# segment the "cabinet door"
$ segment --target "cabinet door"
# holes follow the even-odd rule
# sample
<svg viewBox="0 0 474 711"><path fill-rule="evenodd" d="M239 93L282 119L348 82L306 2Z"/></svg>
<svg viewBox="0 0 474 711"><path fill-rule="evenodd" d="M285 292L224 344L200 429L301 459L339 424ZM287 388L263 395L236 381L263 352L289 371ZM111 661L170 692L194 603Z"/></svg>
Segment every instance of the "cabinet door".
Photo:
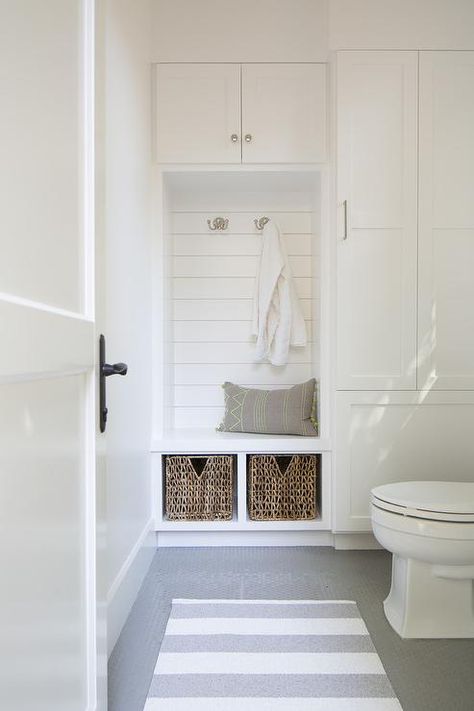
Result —
<svg viewBox="0 0 474 711"><path fill-rule="evenodd" d="M473 176L474 156L474 52L422 52L420 58L420 177L419 228L419 315L418 338L419 353L418 388L463 389L474 389L474 180Z"/></svg>
<svg viewBox="0 0 474 711"><path fill-rule="evenodd" d="M242 66L242 155L244 163L311 163L324 162L326 158L326 64L276 64L246 64Z"/></svg>
<svg viewBox="0 0 474 711"><path fill-rule="evenodd" d="M336 446L334 486L334 532L371 531L370 503L371 489L376 486L399 481L425 480L472 481L472 462L474 458L474 439L472 435L472 423L474 419L474 393L458 392L443 393L433 391L429 393L373 391L375 392L338 392L336 402Z"/></svg>
<svg viewBox="0 0 474 711"><path fill-rule="evenodd" d="M160 64L156 66L155 118L156 122L155 149L156 160L160 163L241 163L240 122L240 65L230 64Z"/></svg>
<svg viewBox="0 0 474 711"><path fill-rule="evenodd" d="M416 385L416 298L417 223L417 52L375 52L341 52L338 57L337 76L338 150L337 167L338 217L337 387L343 389L414 389Z"/></svg>

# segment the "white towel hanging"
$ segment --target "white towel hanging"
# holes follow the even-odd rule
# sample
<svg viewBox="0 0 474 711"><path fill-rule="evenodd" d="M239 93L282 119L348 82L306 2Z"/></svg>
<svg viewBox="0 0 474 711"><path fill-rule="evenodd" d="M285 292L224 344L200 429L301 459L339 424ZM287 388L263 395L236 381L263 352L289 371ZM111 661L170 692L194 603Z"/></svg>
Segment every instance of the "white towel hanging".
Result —
<svg viewBox="0 0 474 711"><path fill-rule="evenodd" d="M264 227L262 237L262 248L258 273L256 280L253 308L252 334L256 339L255 360L259 362L267 360L272 364L280 366L288 363L289 346L303 347L307 344L306 327L294 286L291 270L281 234L276 224L270 220Z"/></svg>

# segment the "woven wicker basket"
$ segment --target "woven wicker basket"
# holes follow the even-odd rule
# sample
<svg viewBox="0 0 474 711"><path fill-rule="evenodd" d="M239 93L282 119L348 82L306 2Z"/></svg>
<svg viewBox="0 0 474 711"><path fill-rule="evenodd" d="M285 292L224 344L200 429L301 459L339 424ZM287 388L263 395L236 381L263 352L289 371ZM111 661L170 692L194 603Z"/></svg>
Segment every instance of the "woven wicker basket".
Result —
<svg viewBox="0 0 474 711"><path fill-rule="evenodd" d="M170 520L204 521L217 520L231 520L233 513L233 497L234 457L230 455L212 455L202 456L170 455L165 457L165 505L166 517Z"/></svg>
<svg viewBox="0 0 474 711"><path fill-rule="evenodd" d="M315 519L317 515L316 500L317 466L317 455L310 454L306 455L295 454L290 456L276 455L249 455L248 468L248 511L250 520L264 520L268 521L287 520L300 520Z"/></svg>

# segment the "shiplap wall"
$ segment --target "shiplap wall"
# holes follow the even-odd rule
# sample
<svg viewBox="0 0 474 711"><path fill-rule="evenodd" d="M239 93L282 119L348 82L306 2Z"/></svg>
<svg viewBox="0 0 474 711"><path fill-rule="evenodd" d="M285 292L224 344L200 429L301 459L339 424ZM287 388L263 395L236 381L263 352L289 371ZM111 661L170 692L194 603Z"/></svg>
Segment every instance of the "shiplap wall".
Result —
<svg viewBox="0 0 474 711"><path fill-rule="evenodd" d="M172 245L171 284L171 355L174 365L174 393L171 401L173 426L177 428L200 427L214 427L219 423L223 410L223 392L220 384L227 380L244 385L260 387L282 387L298 383L318 374L319 276L318 264L319 240L315 225L318 221L308 196L267 194L251 196L250 203L259 204L260 210L250 209L249 197L233 195L231 199L216 195L214 200L206 200L207 206L214 202L212 211L198 209L199 197L194 195L191 206L181 199L176 201L171 212L169 239ZM307 348L291 349L287 366L278 367L254 362L254 343L251 338L252 302L262 237L253 224L253 219L265 214L276 221L283 233L307 327L308 343ZM206 221L220 215L229 218L229 228L224 232L211 232Z"/></svg>

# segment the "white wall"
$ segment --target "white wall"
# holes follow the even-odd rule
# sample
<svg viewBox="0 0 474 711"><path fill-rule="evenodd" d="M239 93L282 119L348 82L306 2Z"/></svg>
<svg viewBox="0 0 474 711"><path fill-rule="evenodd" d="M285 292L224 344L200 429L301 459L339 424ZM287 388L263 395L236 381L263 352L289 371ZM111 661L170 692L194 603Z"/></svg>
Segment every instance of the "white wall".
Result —
<svg viewBox="0 0 474 711"><path fill-rule="evenodd" d="M337 49L474 49L474 0L329 0L329 48Z"/></svg>
<svg viewBox="0 0 474 711"><path fill-rule="evenodd" d="M329 49L474 49L474 2L470 0L258 0L242 0L238 3L233 0L152 0L154 14L153 25L152 62L312 62L327 61Z"/></svg>
<svg viewBox="0 0 474 711"><path fill-rule="evenodd" d="M154 12L152 62L304 62L327 61L329 49L474 49L474 0L257 0L192 0L151 0Z"/></svg>
<svg viewBox="0 0 474 711"><path fill-rule="evenodd" d="M108 626L109 650L113 646L150 562L153 551L146 545L151 514L150 445L151 410L150 393L151 353L151 130L151 89L149 56L150 0L110 0L107 6L106 29L106 96L105 119L106 161L105 189L106 199L106 320L107 356L109 362L126 361L130 371L125 378L113 377L107 380L109 418L106 437L107 451L107 538L109 574Z"/></svg>
<svg viewBox="0 0 474 711"><path fill-rule="evenodd" d="M154 29L152 61L157 62L318 62L327 60L327 0L245 0L152 0L154 7Z"/></svg>

